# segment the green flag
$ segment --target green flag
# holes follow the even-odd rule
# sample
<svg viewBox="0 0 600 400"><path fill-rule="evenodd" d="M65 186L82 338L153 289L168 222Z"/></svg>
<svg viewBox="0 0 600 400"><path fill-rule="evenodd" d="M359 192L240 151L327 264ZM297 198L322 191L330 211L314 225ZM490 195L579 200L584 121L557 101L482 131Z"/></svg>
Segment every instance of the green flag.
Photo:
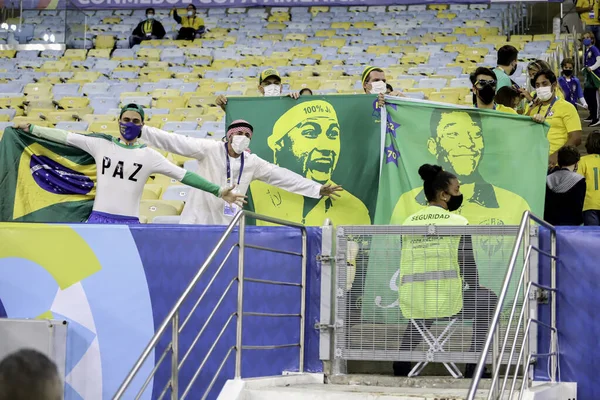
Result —
<svg viewBox="0 0 600 400"><path fill-rule="evenodd" d="M0 221L47 222L85 222L91 211L95 194L96 168L93 157L80 149L52 142L32 136L14 128L5 128L0 145Z"/></svg>
<svg viewBox="0 0 600 400"><path fill-rule="evenodd" d="M387 121L375 224L401 225L411 215L426 206L423 183L417 172L423 163L437 164L458 177L464 200L457 213L467 218L470 225L518 225L525 210L531 210L538 215L543 215L549 144L546 138L548 125L535 123L528 117L498 111L463 108L435 103L405 100L393 100L386 105ZM362 304L363 316L375 320L392 322L400 317L398 306L398 291L399 252L395 256L377 257L393 242L398 250L400 245L400 237L389 237L371 243L371 258L368 267ZM514 236L475 236L473 243L481 284L498 294L514 243Z"/></svg>
<svg viewBox="0 0 600 400"><path fill-rule="evenodd" d="M305 198L259 181L253 181L250 187L249 208L257 213L312 226L320 226L327 217L336 225L354 225L371 224L375 210L378 186L381 129L380 122L380 110L375 106L377 97L365 95L337 95L333 96L306 96L296 100L289 98L229 98L227 106L227 125L238 119L247 120L254 128L250 150L262 158L320 183L342 185L344 190L339 198L332 200L327 198L317 199Z"/></svg>

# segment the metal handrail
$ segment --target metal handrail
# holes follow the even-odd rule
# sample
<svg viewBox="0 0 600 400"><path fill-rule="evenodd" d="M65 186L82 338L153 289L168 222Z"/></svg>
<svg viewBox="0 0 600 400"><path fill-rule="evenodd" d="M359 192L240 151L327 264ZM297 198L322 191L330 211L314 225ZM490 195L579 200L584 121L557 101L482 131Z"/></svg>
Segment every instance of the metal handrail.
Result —
<svg viewBox="0 0 600 400"><path fill-rule="evenodd" d="M284 253L302 257L301 284L294 284L287 282L265 281L274 284L301 286L301 292L300 313L293 316L299 316L300 322L300 339L298 344L286 345L291 347L298 345L300 349L299 360L299 372L304 370L304 331L305 317L306 295L307 233L305 225L257 214L249 211L241 211L236 214L215 246L155 333L114 395L113 400L121 399L144 364L167 330L172 329L173 336L160 358L158 364L162 363L169 351L172 352L171 359L171 377L158 398L162 398L171 387L171 399L177 399L179 391L178 382L178 372L196 344L201 334L212 317L221 301L217 303L211 314L181 361L179 359L178 336L189 320L189 315L180 326L179 322L180 310L208 268L233 232L234 228L238 227L238 243L233 245L200 296L190 311L190 315L194 312L210 286L235 248L238 247L238 276L227 286L226 293L231 287L233 282L238 281L237 311L231 314L214 343L205 356L200 366L195 372L191 381L185 389L182 398L187 396L195 380L233 317L237 315L236 343L229 351L221 363L203 397L205 399L234 348L236 353L235 378L241 378L242 328L242 315L252 315L243 311L244 254L245 247L268 251L283 252L275 249L245 244L245 218L301 229L302 238L302 253L284 252ZM159 365L155 365L142 387L136 398L139 398L150 382L158 369ZM279 314L269 314L269 316L279 316Z"/></svg>
<svg viewBox="0 0 600 400"><path fill-rule="evenodd" d="M522 218L519 229L498 301L490 326L489 331L474 374L466 400L474 400L486 362L487 355L494 342L493 366L494 368L491 387L487 399L500 399L505 389L506 382L510 369L510 361L502 387L502 392L498 395L499 369L506 347L508 334L516 308L518 296L514 300L501 352L495 347L498 339L500 318L519 256L525 234L529 234L532 220L539 225L544 227L550 231L550 237L551 241L549 254L531 245L527 246L526 257L519 281L517 293L528 275L529 258L532 250L550 257L551 267L551 283L549 289L555 293L556 289L556 231L554 227L533 214L529 211L525 211ZM523 321L527 319L527 327L525 332L524 343L520 351L519 357L515 370L515 377L511 386L511 396L515 386L520 363L528 343L529 329L532 323L549 327L552 332L550 348L551 365L550 378L553 383L556 379L557 355L556 332L556 295L551 295L551 324L547 325L529 316L528 304L530 291L533 286L543 286L528 280L523 304L510 356L511 362L516 348L517 333ZM528 363L532 360L531 352L528 356ZM521 396L526 383L522 383ZM525 372L529 364L525 364L524 370ZM525 375L523 381L527 380Z"/></svg>

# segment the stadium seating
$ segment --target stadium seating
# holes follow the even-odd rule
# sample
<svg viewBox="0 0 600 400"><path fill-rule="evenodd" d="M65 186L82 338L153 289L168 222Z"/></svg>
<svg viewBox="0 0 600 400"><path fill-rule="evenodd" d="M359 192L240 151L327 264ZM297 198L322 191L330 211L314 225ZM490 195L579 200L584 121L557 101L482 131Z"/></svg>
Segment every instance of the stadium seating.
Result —
<svg viewBox="0 0 600 400"><path fill-rule="evenodd" d="M316 94L358 94L363 92L360 76L365 65L376 65L385 69L390 84L410 97L464 105L472 104L468 74L478 66L495 66L495 50L508 42L503 30L499 3L486 7L479 5L422 6L358 7L279 7L272 13L266 8L198 10L208 29L204 37L191 42L174 40L178 26L168 15L168 10L158 10L157 17L165 27L168 36L163 40L149 40L129 50L128 36L144 15L144 10L117 10L87 11L89 31L84 33L83 14L49 10L24 10L24 23L29 27L16 39L33 43L45 43L39 36L54 29L58 39L67 17L68 29L63 34L68 50L26 51L0 50L0 128L17 121L29 121L79 132L101 132L119 136L116 118L120 106L132 102L146 106L147 124L192 137L220 139L224 136L224 112L214 104L216 96L257 96L257 75L266 67L278 68L283 78L284 92L297 91L308 86ZM158 215L178 215L182 209L162 199L185 201L184 189L164 177L156 177L146 188L141 214L150 222ZM514 78L519 84L526 81L524 65L531 59L546 58L561 44L553 42L552 35L513 35L510 42L521 50L521 60ZM0 32L0 44L15 42L11 32ZM182 166L185 160L169 155Z"/></svg>

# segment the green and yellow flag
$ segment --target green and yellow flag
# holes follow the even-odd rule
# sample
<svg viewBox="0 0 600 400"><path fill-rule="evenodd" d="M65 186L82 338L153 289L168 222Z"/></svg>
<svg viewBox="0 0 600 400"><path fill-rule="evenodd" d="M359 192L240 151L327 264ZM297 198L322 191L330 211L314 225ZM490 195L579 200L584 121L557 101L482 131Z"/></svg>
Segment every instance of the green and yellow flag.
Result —
<svg viewBox="0 0 600 400"><path fill-rule="evenodd" d="M366 95L337 95L333 96L308 96L295 100L288 98L230 98L227 105L227 125L238 119L246 120L255 127L250 150L262 158L317 182L342 185L344 189L340 198L333 200L327 198L313 199L294 194L259 181L253 181L250 187L249 208L261 214L312 226L321 226L327 217L336 225L360 225L372 223L377 199L381 135L380 111L376 106L376 96Z"/></svg>
<svg viewBox="0 0 600 400"><path fill-rule="evenodd" d="M528 117L491 110L482 110L425 102L398 99L390 101L386 106L387 111L385 140L381 162L381 172L375 225L401 225L411 215L425 207L427 203L423 190L423 182L418 174L419 167L425 163L440 165L458 177L464 198L462 205L456 212L466 218L470 225L518 225L525 210L530 210L539 215L543 215L549 144L546 138L548 125L535 123ZM371 243L371 257L367 271L362 304L363 316L376 321L395 321L399 318L398 299L400 238L387 238L396 242L392 247L389 243ZM482 285L498 294L502 282L515 237L487 236L473 236L473 246ZM379 248L398 248L397 255L387 254L385 259L375 256Z"/></svg>
<svg viewBox="0 0 600 400"><path fill-rule="evenodd" d="M48 141L9 127L5 129L0 145L0 217L0 221L49 222L85 222L91 211L95 195L96 169L93 157L80 149Z"/></svg>

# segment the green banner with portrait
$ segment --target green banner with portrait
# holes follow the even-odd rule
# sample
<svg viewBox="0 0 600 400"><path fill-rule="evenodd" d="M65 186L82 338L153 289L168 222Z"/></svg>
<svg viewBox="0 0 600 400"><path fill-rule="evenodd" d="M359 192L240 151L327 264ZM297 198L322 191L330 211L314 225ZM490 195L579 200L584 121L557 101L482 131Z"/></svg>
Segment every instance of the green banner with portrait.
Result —
<svg viewBox="0 0 600 400"><path fill-rule="evenodd" d="M535 123L529 117L492 110L480 110L419 101L397 99L387 102L385 143L382 155L381 172L377 209L374 223L400 225L411 215L425 207L427 203L418 169L423 163L436 164L457 176L464 199L457 213L467 218L470 225L518 225L525 210L531 210L538 215L543 215L549 144L546 138L548 125ZM400 316L398 308L398 274L400 265L398 257L378 260L372 255L367 269L364 292L361 300L363 317L376 321L396 321ZM473 237L473 247L481 284L498 294L514 243L514 237L482 236ZM374 256L381 247L387 249L390 244L374 241L370 250Z"/></svg>
<svg viewBox="0 0 600 400"><path fill-rule="evenodd" d="M246 120L255 128L249 150L262 158L317 182L341 185L344 189L339 198L332 200L328 198L313 199L294 194L259 181L253 181L250 187L248 208L260 214L312 226L321 226L327 217L336 225L355 225L372 224L377 200L380 159L381 131L380 111L376 106L376 96L364 95L337 95L333 96L304 96L297 100L288 97L228 98L226 118L227 125L238 119Z"/></svg>

